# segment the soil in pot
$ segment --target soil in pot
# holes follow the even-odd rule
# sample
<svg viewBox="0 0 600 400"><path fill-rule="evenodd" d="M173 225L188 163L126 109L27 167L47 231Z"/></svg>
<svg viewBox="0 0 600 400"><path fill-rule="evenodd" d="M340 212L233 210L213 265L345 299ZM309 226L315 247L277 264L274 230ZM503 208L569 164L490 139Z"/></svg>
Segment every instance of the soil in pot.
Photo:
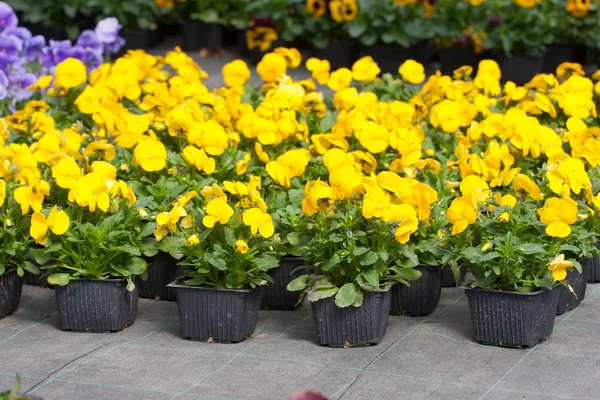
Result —
<svg viewBox="0 0 600 400"><path fill-rule="evenodd" d="M195 20L187 20L182 22L183 37L182 46L183 50L217 49L222 48L223 44L223 33L222 26L218 24L209 24Z"/></svg>
<svg viewBox="0 0 600 400"><path fill-rule="evenodd" d="M441 271L441 287L455 287L460 286L460 284L464 279L468 271L468 267L465 265L460 266L460 281L456 283L456 279L452 270L449 266L444 266Z"/></svg>
<svg viewBox="0 0 600 400"><path fill-rule="evenodd" d="M542 68L542 72L547 73L555 73L558 66L564 62L577 62L577 57L578 53L576 45L564 44L555 44L547 47L544 56Z"/></svg>
<svg viewBox="0 0 600 400"><path fill-rule="evenodd" d="M548 339L553 330L558 300L558 290L544 290L528 293L465 288L468 299L473 328L474 339L481 344L515 348L530 347Z"/></svg>
<svg viewBox="0 0 600 400"><path fill-rule="evenodd" d="M168 285L176 291L182 334L183 338L192 340L222 343L235 343L240 342L251 336L256 327L259 313L262 294L262 288L247 290L218 289L183 285L176 281Z"/></svg>
<svg viewBox="0 0 600 400"><path fill-rule="evenodd" d="M20 303L20 301L23 283L23 278L18 276L16 269L6 271L3 275L0 276L0 319L17 311Z"/></svg>
<svg viewBox="0 0 600 400"><path fill-rule="evenodd" d="M167 253L160 252L148 260L149 267L147 270L147 280L139 282L140 297L161 300L176 301L176 296L175 291L167 285L185 274L185 267L177 266L177 260L172 257Z"/></svg>
<svg viewBox="0 0 600 400"><path fill-rule="evenodd" d="M126 291L127 281L119 279L108 279L104 280L72 280L65 286L56 286L56 298L63 330L78 332L107 333L120 331L134 323L136 317L139 297L139 289L137 285L133 292Z"/></svg>
<svg viewBox="0 0 600 400"><path fill-rule="evenodd" d="M415 281L411 281L409 287L399 284L394 285L391 290L392 296L390 314L395 315L421 316L431 314L436 308L439 302L441 295L441 281L442 267L438 266L419 265L415 268L422 273L422 277Z"/></svg>
<svg viewBox="0 0 600 400"><path fill-rule="evenodd" d="M269 271L275 283L267 285L264 289L261 304L261 309L280 310L292 310L297 308L301 296L301 292L291 292L286 289L290 281L299 275L295 270L304 265L304 261L301 257L287 256L281 259L279 268Z"/></svg>
<svg viewBox="0 0 600 400"><path fill-rule="evenodd" d="M317 331L319 345L333 347L355 347L375 345L379 343L385 334L388 322L391 299L391 290L376 292L365 292L362 305L358 307L350 306L342 309L336 306L334 297L326 298L312 303L313 318Z"/></svg>
<svg viewBox="0 0 600 400"><path fill-rule="evenodd" d="M577 307L585 297L585 292L586 294L588 272L589 266L581 260L582 270L581 273L574 269L573 271L568 272L566 279L570 284L574 292L574 294L566 287L561 284L555 286L554 290L559 292L559 297L556 314L560 315Z"/></svg>
<svg viewBox="0 0 600 400"><path fill-rule="evenodd" d="M543 56L525 55L517 55L510 57L496 51L492 53L494 58L498 63L501 70L503 82L511 81L519 85L523 85L528 82L537 74L541 72L543 61Z"/></svg>
<svg viewBox="0 0 600 400"><path fill-rule="evenodd" d="M453 76L453 71L463 66L471 66L474 72L470 75L474 78L476 76L478 64L480 60L480 55L475 53L472 49L462 48L444 48L438 50L441 72L445 75Z"/></svg>

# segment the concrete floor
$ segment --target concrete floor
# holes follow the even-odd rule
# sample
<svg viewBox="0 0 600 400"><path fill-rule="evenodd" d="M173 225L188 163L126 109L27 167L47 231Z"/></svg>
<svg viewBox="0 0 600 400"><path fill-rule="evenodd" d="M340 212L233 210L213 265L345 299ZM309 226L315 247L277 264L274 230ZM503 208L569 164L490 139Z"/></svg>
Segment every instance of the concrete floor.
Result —
<svg viewBox="0 0 600 400"><path fill-rule="evenodd" d="M366 348L332 349L318 346L310 306L305 304L296 311L261 311L256 333L245 342L230 345L187 341L181 338L176 303L141 299L136 324L119 333L107 334L61 332L53 290L25 285L20 310L15 314L0 320L0 389L13 387L16 372L22 377L22 391L50 400L133 400L150 399L155 400L204 398L219 399L283 399L292 392L304 389L314 389L333 399L515 399L581 399L600 398L597 383L600 379L600 284L588 286L588 296L578 309L557 317L555 331L549 340L531 349L520 350L482 346L472 341L472 330L467 301L462 288L444 288L439 308L430 316L418 318L391 316L386 336L380 345Z"/></svg>

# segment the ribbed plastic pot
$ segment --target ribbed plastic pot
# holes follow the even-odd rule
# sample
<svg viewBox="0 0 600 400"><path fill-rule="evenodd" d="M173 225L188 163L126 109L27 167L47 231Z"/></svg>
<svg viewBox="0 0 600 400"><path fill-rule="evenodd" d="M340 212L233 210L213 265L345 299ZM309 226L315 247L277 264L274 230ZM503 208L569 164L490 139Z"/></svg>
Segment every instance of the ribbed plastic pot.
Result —
<svg viewBox="0 0 600 400"><path fill-rule="evenodd" d="M137 314L139 291L137 285L133 292L126 291L126 281L119 279L108 279L104 280L72 280L65 286L56 286L56 297L62 328L69 331L80 332L104 333L120 331L134 323Z"/></svg>
<svg viewBox="0 0 600 400"><path fill-rule="evenodd" d="M291 292L287 290L287 286L291 280L295 278L298 274L293 271L304 265L304 261L301 257L286 256L281 259L279 268L270 271L270 275L272 276L274 283L267 285L263 292L261 304L261 309L280 310L292 310L297 308L301 292Z"/></svg>
<svg viewBox="0 0 600 400"><path fill-rule="evenodd" d="M356 44L351 41L340 41L338 42L331 42L327 47L322 49L318 48L315 48L313 54L317 58L329 60L331 69L332 71L341 68L351 68L357 57L357 51Z"/></svg>
<svg viewBox="0 0 600 400"><path fill-rule="evenodd" d="M420 271L423 276L417 280L409 282L411 287L399 284L392 286L392 297L390 314L395 315L421 316L431 314L436 308L439 303L441 295L441 278L442 268L439 266L420 265L415 268Z"/></svg>
<svg viewBox="0 0 600 400"><path fill-rule="evenodd" d="M522 85L528 82L537 74L541 72L543 61L543 56L523 55L517 55L510 57L495 50L492 55L498 63L502 72L502 82L513 81L518 85Z"/></svg>
<svg viewBox="0 0 600 400"><path fill-rule="evenodd" d="M577 46L572 44L553 44L548 46L544 54L543 66L542 67L542 72L547 73L555 73L558 66L565 62L577 62Z"/></svg>
<svg viewBox="0 0 600 400"><path fill-rule="evenodd" d="M555 286L553 290L558 291L558 298L559 296L557 307L556 314L560 315L577 307L585 297L587 285L588 270L589 268L583 260L580 262L582 265L582 271L581 273L575 270L568 272L566 279L573 289L575 295L566 287L561 284Z"/></svg>
<svg viewBox="0 0 600 400"><path fill-rule="evenodd" d="M467 288L465 291L469 302L474 338L481 344L515 348L530 347L548 339L553 331L558 299L558 291L552 290L545 290L529 293L510 292Z"/></svg>
<svg viewBox="0 0 600 400"><path fill-rule="evenodd" d="M460 266L460 282L457 283L454 274L452 270L449 266L444 266L441 270L441 287L455 287L459 286L464 279L468 271L468 267L465 265Z"/></svg>
<svg viewBox="0 0 600 400"><path fill-rule="evenodd" d="M387 328L391 301L391 290L375 292L365 292L362 305L358 307L351 306L343 308L336 307L334 297L319 300L312 303L313 318L317 331L319 345L333 347L356 347L374 345L378 344L385 334Z"/></svg>
<svg viewBox="0 0 600 400"><path fill-rule="evenodd" d="M596 257L586 259L582 261L582 268L584 265L587 269L587 275L588 283L593 283L600 282L600 260ZM597 246L600 248L600 241Z"/></svg>
<svg viewBox="0 0 600 400"><path fill-rule="evenodd" d="M214 23L210 23L210 24L195 20L189 20L182 23L183 38L182 47L185 50L199 50L204 48L211 49L215 49L222 48L223 42L223 33L221 25Z"/></svg>
<svg viewBox="0 0 600 400"><path fill-rule="evenodd" d="M16 269L6 271L3 275L0 276L0 318L11 314L18 310L22 291L23 282L23 278L18 276Z"/></svg>
<svg viewBox="0 0 600 400"><path fill-rule="evenodd" d="M176 281L168 285L176 291L177 301L179 311L182 336L187 339L223 343L235 343L240 342L251 336L256 327L259 313L262 294L261 288L246 290L218 289L183 285Z"/></svg>
<svg viewBox="0 0 600 400"><path fill-rule="evenodd" d="M440 69L443 74L453 76L453 71L463 66L469 66L473 68L472 77L476 76L478 65L481 58L480 55L475 53L473 49L459 48L445 48L437 50L440 62Z"/></svg>
<svg viewBox="0 0 600 400"><path fill-rule="evenodd" d="M53 288L53 285L50 285L47 281L47 279L43 279L42 276L43 276L43 272L36 274L30 273L32 272L25 271L23 278L24 278L24 282L25 284L47 288Z"/></svg>
<svg viewBox="0 0 600 400"><path fill-rule="evenodd" d="M149 267L147 271L147 280L139 282L140 297L161 300L175 301L176 297L175 290L167 286L172 282L185 274L185 267L177 266L177 260L172 257L167 253L160 252L152 258L148 259Z"/></svg>

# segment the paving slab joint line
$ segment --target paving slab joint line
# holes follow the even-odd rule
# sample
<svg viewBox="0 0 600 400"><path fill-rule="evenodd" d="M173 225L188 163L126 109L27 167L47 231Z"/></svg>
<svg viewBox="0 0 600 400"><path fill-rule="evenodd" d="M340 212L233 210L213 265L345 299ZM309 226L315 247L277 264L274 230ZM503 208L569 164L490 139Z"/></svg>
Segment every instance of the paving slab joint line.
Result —
<svg viewBox="0 0 600 400"><path fill-rule="evenodd" d="M225 369L235 360L239 357L246 351L265 342L261 342L259 343L255 343L246 347L242 349L238 352L234 354L232 358L226 363L222 366L216 370L202 377L197 383L181 392L177 393L172 397L168 400L173 400L183 395L187 395L189 391L200 385L200 384L213 375ZM280 334L276 337L272 339L267 341L268 342L276 340L283 335L312 316L312 314L308 314L300 320L296 322L291 326L280 332Z"/></svg>
<svg viewBox="0 0 600 400"><path fill-rule="evenodd" d="M1 345L10 340L13 339L18 336L22 333L29 329L34 328L42 324L53 317L58 315L58 312L53 312L55 313L52 313L41 321L21 329L17 332L7 338L4 339L0 341L0 345Z"/></svg>
<svg viewBox="0 0 600 400"><path fill-rule="evenodd" d="M398 338L385 349L366 366L360 372L350 383L346 385L332 396L332 398L342 398L345 393L352 387L365 372L385 354L392 350L395 346L416 331L420 327L430 319L433 318L434 314L430 314L424 318L421 322L411 329L407 334L403 335ZM442 314L451 307L459 301L466 296L463 294L460 296L447 306L434 315L438 316Z"/></svg>
<svg viewBox="0 0 600 400"><path fill-rule="evenodd" d="M116 345L110 345L104 344L97 348L70 362L69 363L53 373L54 375L49 375L50 379L40 382L27 392L27 394L31 394L43 387L54 381L61 376L72 371L78 367L101 356L105 355L117 348L146 338L154 334L167 327L179 319L177 318L161 326L149 333L139 338L130 340L124 343ZM71 363L104 348L108 348L108 350L99 354L93 356L80 363L76 364L69 369L65 370Z"/></svg>

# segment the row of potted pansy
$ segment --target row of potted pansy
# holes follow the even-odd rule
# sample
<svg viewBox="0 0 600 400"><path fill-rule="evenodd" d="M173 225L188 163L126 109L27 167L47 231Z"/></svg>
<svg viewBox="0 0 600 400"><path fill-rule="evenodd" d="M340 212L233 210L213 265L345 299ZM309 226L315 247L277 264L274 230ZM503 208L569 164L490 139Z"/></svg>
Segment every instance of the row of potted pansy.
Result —
<svg viewBox="0 0 600 400"><path fill-rule="evenodd" d="M332 346L356 346L380 342L390 314L424 315L433 312L439 300L441 274L451 271L457 283L468 269L474 278L467 288L476 341L505 346L531 346L549 337L555 314L573 307L583 298L587 279L598 280L597 247L598 177L597 78L586 77L579 64L562 64L554 74L537 75L524 86L501 82L501 70L493 60L482 61L475 76L470 67L458 68L451 77L437 73L427 78L422 65L410 59L399 67L398 76L383 75L371 57L362 58L349 69L331 70L328 60L305 60L313 77L295 82L286 73L302 64L299 51L280 47L265 55L256 68L265 85L249 85L250 69L239 59L223 66L224 87L211 90L202 83L208 75L179 48L159 58L138 50L89 72L80 59L69 57L29 88L34 95L14 105L16 111L4 118L2 179L0 316L16 311L25 270L36 275L39 267L55 290L62 326L69 331L116 332L134 323L139 296L177 299L183 337L214 342L238 342L253 334L260 308L294 308L305 293L312 305L320 344ZM335 94L325 96L318 85L329 87Z"/></svg>

